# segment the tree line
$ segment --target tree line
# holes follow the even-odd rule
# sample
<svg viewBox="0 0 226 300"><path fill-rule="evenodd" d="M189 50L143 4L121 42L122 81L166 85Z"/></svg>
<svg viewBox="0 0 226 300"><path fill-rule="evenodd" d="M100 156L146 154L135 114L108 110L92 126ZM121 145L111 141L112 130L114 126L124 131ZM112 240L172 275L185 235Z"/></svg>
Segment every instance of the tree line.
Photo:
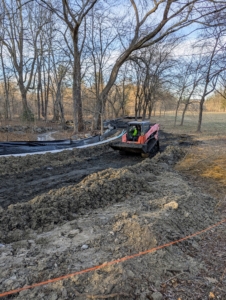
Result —
<svg viewBox="0 0 226 300"><path fill-rule="evenodd" d="M70 90L72 99L69 110L73 112L74 132L84 130L84 115L92 116L92 129L98 129L107 110L113 111L114 115L125 114L128 101L132 96L134 102L134 111L135 117L149 118L153 113L157 102L162 107L167 107L173 100L176 104L175 119L176 125L179 109L183 106L181 126L187 110L194 100L198 98L199 108L199 117L197 131L201 130L203 106L206 99L214 91L224 96L226 91L225 71L225 35L226 31L225 20L226 2L219 0L190 0L186 1L160 0L147 1L142 0L1 0L0 7L0 103L2 109L1 113L6 120L11 117L15 102L15 93L19 93L21 101L21 119L30 121L34 120L34 104L38 119L48 119L48 110L51 102L53 119L65 123L65 112L64 97ZM33 105L29 104L32 98Z"/></svg>

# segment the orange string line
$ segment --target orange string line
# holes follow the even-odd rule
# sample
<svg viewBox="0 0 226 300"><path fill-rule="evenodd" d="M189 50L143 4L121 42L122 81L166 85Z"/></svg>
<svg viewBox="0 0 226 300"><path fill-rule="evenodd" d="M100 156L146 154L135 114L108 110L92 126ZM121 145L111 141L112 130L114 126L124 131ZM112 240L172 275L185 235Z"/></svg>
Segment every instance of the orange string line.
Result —
<svg viewBox="0 0 226 300"><path fill-rule="evenodd" d="M13 294L26 290L45 285L73 277L79 275L97 270L104 268L104 267L113 265L141 256L146 254L155 252L156 251L170 246L181 242L201 234L210 230L226 222L226 219L223 220L205 229L192 234L180 239L152 248L132 255L123 257L103 264L89 268L69 274L68 274L55 278L44 281L20 288L6 292L1 293L0 296L1 297L7 296Z"/></svg>

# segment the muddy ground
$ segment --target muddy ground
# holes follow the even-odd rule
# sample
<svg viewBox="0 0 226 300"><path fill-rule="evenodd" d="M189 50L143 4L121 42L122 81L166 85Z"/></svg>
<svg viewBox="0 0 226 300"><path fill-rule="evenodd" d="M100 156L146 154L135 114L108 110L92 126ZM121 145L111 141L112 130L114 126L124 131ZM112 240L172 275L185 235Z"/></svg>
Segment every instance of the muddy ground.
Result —
<svg viewBox="0 0 226 300"><path fill-rule="evenodd" d="M55 154L35 155L23 157L0 157L0 280L0 293L12 290L95 266L177 240L213 225L226 217L226 203L225 162L226 138L221 136L215 137L214 142L208 137L169 134L161 132L161 152L151 159L143 159L138 156L121 156L107 145L94 148L78 149ZM172 246L94 271L45 285L26 290L4 297L4 299L44 299L48 300L73 299L148 299L156 300L167 299L226 299L226 232L224 223L209 231Z"/></svg>

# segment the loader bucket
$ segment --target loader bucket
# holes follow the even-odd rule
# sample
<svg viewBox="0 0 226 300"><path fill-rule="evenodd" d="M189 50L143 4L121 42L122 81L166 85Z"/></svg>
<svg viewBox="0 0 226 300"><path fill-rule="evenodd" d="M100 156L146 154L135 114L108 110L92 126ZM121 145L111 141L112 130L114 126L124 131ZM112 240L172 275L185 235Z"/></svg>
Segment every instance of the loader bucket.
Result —
<svg viewBox="0 0 226 300"><path fill-rule="evenodd" d="M135 153L142 153L143 151L142 149L143 145L141 144L134 144L130 143L130 144L119 142L118 143L114 143L109 146L112 148L112 149L126 152Z"/></svg>
<svg viewBox="0 0 226 300"><path fill-rule="evenodd" d="M124 152L135 153L142 154L151 153L154 148L156 148L156 144L158 147L158 141L154 138L152 139L151 139L146 143L145 144L129 143L120 142L112 143L110 146L112 149L117 150Z"/></svg>

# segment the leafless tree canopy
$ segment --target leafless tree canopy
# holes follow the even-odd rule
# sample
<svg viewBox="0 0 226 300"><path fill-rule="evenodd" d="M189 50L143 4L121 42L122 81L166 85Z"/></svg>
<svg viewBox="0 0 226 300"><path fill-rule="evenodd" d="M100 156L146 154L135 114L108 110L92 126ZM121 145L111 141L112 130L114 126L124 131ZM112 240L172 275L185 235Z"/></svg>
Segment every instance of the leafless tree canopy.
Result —
<svg viewBox="0 0 226 300"><path fill-rule="evenodd" d="M59 0L1 0L0 8L0 117L7 119L20 117L24 120L50 119L64 123L67 118L73 118L75 132L83 130L85 121L90 119L94 130L99 127L103 118L111 118L127 114L148 118L158 110L175 109L175 125L177 125L178 113L182 112L182 119L180 125L183 125L185 113L196 101L199 105L199 122L196 130L201 131L202 114L205 101L214 90L225 98L225 34L226 30L225 23L226 2L218 0L191 0L187 1L159 0L155 1L137 0Z"/></svg>

